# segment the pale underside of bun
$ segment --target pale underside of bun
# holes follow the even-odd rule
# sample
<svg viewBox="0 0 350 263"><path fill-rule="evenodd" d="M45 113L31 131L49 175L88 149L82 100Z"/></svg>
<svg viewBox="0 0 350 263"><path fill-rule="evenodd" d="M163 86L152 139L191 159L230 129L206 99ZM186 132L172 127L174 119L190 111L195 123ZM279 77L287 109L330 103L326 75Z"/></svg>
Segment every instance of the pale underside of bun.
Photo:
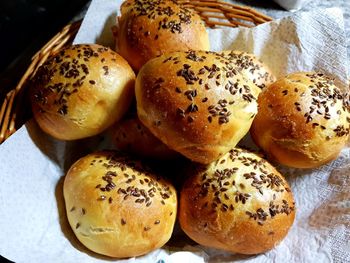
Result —
<svg viewBox="0 0 350 263"><path fill-rule="evenodd" d="M259 97L259 110L251 129L251 133L254 140L268 155L271 159L288 166L300 168L311 168L320 166L336 158L346 143L349 137L350 118L348 102L348 95L344 94L334 85L332 80L321 74L303 72L291 74L277 81L262 92Z"/></svg>
<svg viewBox="0 0 350 263"><path fill-rule="evenodd" d="M139 162L112 151L94 153L82 158L71 167L66 176L64 183L64 195L68 220L77 238L88 248L94 252L112 257L122 258L143 255L164 245L171 237L176 217L177 202L176 191L170 183L157 176L150 170Z"/></svg>
<svg viewBox="0 0 350 263"><path fill-rule="evenodd" d="M188 52L175 52L153 59L146 64L139 73L136 82L136 95L138 116L144 125L157 137L172 149L182 154L191 160L202 163L209 163L215 160L235 146L238 142L248 131L257 110L256 99L260 91L258 87L241 75L230 62L215 52L190 51Z"/></svg>
<svg viewBox="0 0 350 263"><path fill-rule="evenodd" d="M184 7L172 1L162 0L159 1L145 0L139 1L129 1L121 8L122 14L119 20L117 31L117 48L122 56L130 63L135 70L138 70L150 59L163 54L175 51L200 50L209 50L209 39L203 22L199 16L192 10Z"/></svg>
<svg viewBox="0 0 350 263"><path fill-rule="evenodd" d="M79 139L92 136L100 133L122 117L130 105L134 92L134 85L135 75L126 61L116 53L108 48L98 45L93 44L89 45L75 45L61 50L50 58L40 67L33 80L31 91L31 97L33 113L35 118L42 129L53 137L64 140L70 140Z"/></svg>
<svg viewBox="0 0 350 263"><path fill-rule="evenodd" d="M190 238L202 245L241 254L256 254L265 252L275 247L287 234L295 219L295 206L293 196L285 179L267 162L256 155L240 149L234 149L212 164L193 168L181 191L180 197L179 218L181 227Z"/></svg>

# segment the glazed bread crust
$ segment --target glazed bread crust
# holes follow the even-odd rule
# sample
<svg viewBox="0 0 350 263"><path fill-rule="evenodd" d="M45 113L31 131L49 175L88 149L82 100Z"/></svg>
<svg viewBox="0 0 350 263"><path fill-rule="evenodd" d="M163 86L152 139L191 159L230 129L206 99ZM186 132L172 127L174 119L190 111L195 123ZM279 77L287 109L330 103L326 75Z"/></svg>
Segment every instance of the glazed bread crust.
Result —
<svg viewBox="0 0 350 263"><path fill-rule="evenodd" d="M275 247L287 234L295 219L295 206L293 196L287 182L275 168L266 161L255 154L236 148L231 151L216 161L206 166L196 166L189 173L189 177L182 188L180 196L179 219L183 231L192 239L202 245L241 254L256 254L265 252Z"/></svg>
<svg viewBox="0 0 350 263"><path fill-rule="evenodd" d="M176 218L177 204L176 191L172 185L155 174L139 162L112 151L94 152L82 158L72 165L65 178L64 185L64 197L68 219L73 231L82 244L94 252L112 257L122 258L142 255L161 247L170 239Z"/></svg>
<svg viewBox="0 0 350 263"><path fill-rule="evenodd" d="M190 51L186 52L176 52L164 55L151 60L140 70L136 82L136 89L137 111L140 120L152 133L170 148L182 154L191 160L202 163L209 163L217 159L235 146L244 135L248 132L254 117L257 112L257 97L260 90L254 83L243 76L231 65L229 60L225 59L219 53L198 51Z"/></svg>
<svg viewBox="0 0 350 263"><path fill-rule="evenodd" d="M336 158L348 140L349 136L350 119L349 102L348 96L344 94L334 85L332 80L323 75L310 72L300 72L291 74L279 80L263 90L258 99L259 110L251 129L251 134L256 144L262 148L270 158L282 164L293 167L300 168L312 168L320 166Z"/></svg>
<svg viewBox="0 0 350 263"><path fill-rule="evenodd" d="M128 63L119 55L110 49L96 44L89 45L74 45L61 50L50 58L40 67L35 75L30 92L33 114L41 129L55 138L63 140L72 140L84 138L99 134L121 118L128 109L134 95L135 75Z"/></svg>
<svg viewBox="0 0 350 263"><path fill-rule="evenodd" d="M200 50L209 50L209 38L204 23L199 16L192 10L184 7L176 3L176 1L164 0L134 0L130 1L126 1L121 8L121 16L119 20L117 32L117 48L122 56L130 63L134 69L138 71L148 60L157 56L175 51Z"/></svg>

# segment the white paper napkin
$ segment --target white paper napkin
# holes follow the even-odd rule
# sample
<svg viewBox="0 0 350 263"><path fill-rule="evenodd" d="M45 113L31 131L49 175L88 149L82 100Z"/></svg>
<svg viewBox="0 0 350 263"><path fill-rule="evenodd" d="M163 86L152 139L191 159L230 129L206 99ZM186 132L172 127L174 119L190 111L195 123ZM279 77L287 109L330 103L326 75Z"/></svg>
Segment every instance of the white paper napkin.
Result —
<svg viewBox="0 0 350 263"><path fill-rule="evenodd" d="M76 239L68 224L65 213L62 192L63 176L73 161L98 147L97 143L101 138L66 143L54 140L39 130L34 121L30 121L4 143L0 147L0 177L0 255L16 262L94 262L117 261L90 252ZM315 170L302 170L279 167L290 183L296 200L297 212L295 223L285 240L274 249L264 254L253 256L234 255L216 250L193 245L177 227L172 239L168 245L145 256L121 261L119 262L228 262L232 261L243 262L344 262L350 262L350 176L350 149L346 148L336 161ZM229 29L225 28L209 30L212 50L239 49L254 53L267 63L278 76L298 70L321 70L336 78L338 85L343 89L347 89L347 64L344 28L341 11L337 8L304 13L296 13L290 17L264 24L252 29ZM111 0L93 0L74 43L97 43L113 46L110 28L113 24L121 1ZM251 143L247 137L244 142Z"/></svg>

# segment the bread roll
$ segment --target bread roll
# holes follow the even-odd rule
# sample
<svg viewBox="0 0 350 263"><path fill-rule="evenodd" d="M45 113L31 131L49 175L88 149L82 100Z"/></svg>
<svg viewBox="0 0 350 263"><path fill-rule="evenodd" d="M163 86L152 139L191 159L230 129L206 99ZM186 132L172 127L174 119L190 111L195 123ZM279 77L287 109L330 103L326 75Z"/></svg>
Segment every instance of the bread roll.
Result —
<svg viewBox="0 0 350 263"><path fill-rule="evenodd" d="M112 133L113 141L116 147L120 150L126 152L146 158L165 159L171 159L177 157L178 153L170 149L152 134L140 121L137 116L133 116L123 120L115 125L111 128Z"/></svg>
<svg viewBox="0 0 350 263"><path fill-rule="evenodd" d="M45 132L58 139L65 140L74 140L92 136L98 134L121 118L128 108L134 95L134 85L135 75L131 68L123 58L113 51L108 48L98 45L74 45L59 51L45 62L38 70L33 80L33 84L31 90L31 99L34 116L39 125Z"/></svg>
<svg viewBox="0 0 350 263"><path fill-rule="evenodd" d="M130 0L125 2L121 8L122 14L119 19L119 23L116 35L117 39L117 48L122 56L126 59L135 70L138 70L150 59L163 54L175 51L200 50L209 50L209 40L204 23L198 15L192 10L184 7L174 1L166 0L160 0L156 1L150 0L140 0L136 1Z"/></svg>
<svg viewBox="0 0 350 263"><path fill-rule="evenodd" d="M251 129L251 134L256 144L262 148L270 158L280 163L291 167L304 168L311 168L320 166L336 158L347 141L349 136L350 118L348 103L348 98L342 94L340 90L333 84L333 81L322 74L302 72L291 74L279 80L268 87L260 94L258 102L259 106L259 110Z"/></svg>
<svg viewBox="0 0 350 263"><path fill-rule="evenodd" d="M249 79L261 89L265 88L267 86L276 81L276 79L269 68L265 64L252 54L240 51L236 51L223 51L221 54L237 67L237 70L247 78Z"/></svg>
<svg viewBox="0 0 350 263"><path fill-rule="evenodd" d="M149 169L138 162L121 155L116 152L108 151L92 153L78 160L69 170L64 180L64 196L69 223L80 242L93 251L107 256L121 258L139 256L161 247L169 240L172 233L176 217L177 205L177 199L175 189L171 184L152 173Z"/></svg>
<svg viewBox="0 0 350 263"><path fill-rule="evenodd" d="M237 72L230 62L215 52L190 51L188 52L176 52L164 55L151 60L139 72L136 82L136 89L137 111L140 120L152 133L170 148L182 154L191 160L202 163L209 163L215 160L235 146L244 135L248 132L254 117L257 112L257 104L256 99L260 90L256 85Z"/></svg>
<svg viewBox="0 0 350 263"><path fill-rule="evenodd" d="M241 254L256 254L265 252L276 246L287 234L295 219L295 206L292 193L286 181L275 168L266 161L255 154L239 149L234 149L216 161L206 166L197 166L184 185L180 194L179 221L184 232L192 239L202 245Z"/></svg>

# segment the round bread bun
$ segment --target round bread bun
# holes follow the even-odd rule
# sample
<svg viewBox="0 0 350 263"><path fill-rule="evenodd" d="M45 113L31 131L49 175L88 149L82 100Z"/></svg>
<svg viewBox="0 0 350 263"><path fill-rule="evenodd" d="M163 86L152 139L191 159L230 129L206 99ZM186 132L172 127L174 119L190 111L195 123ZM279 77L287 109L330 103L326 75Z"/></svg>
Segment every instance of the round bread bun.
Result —
<svg viewBox="0 0 350 263"><path fill-rule="evenodd" d="M336 158L346 143L349 137L350 117L347 97L334 85L332 80L321 74L309 72L301 72L291 74L277 81L263 90L258 99L259 110L251 129L251 135L256 144L261 147L270 158L280 163L291 167L302 168L312 168L320 166Z"/></svg>
<svg viewBox="0 0 350 263"><path fill-rule="evenodd" d="M174 1L166 0L160 0L156 1L150 0L141 0L135 1L131 0L123 4L116 34L117 42L117 49L120 53L130 64L137 71L150 59L163 54L175 51L200 50L209 50L209 38L204 23L199 16L192 10L184 7Z"/></svg>
<svg viewBox="0 0 350 263"><path fill-rule="evenodd" d="M257 112L257 99L260 89L238 72L225 58L214 52L194 51L176 52L157 57L146 63L139 73L136 82L136 92L137 110L139 118L144 125L158 138L170 148L199 163L209 163L217 159L227 152L239 142L249 130L254 117Z"/></svg>
<svg viewBox="0 0 350 263"><path fill-rule="evenodd" d="M58 139L65 140L74 140L89 137L100 133L122 117L127 110L134 95L134 87L135 75L128 63L119 55L108 48L99 45L91 44L87 45L74 45L59 51L45 62L38 70L34 77L31 92L31 98L33 114L40 127L47 133Z"/></svg>
<svg viewBox="0 0 350 263"><path fill-rule="evenodd" d="M248 53L240 51L236 51L232 50L233 51L223 51L221 54L237 67L237 70L247 78L253 81L253 83L257 85L260 89L262 89L276 81L276 79L269 68L253 54Z"/></svg>
<svg viewBox="0 0 350 263"><path fill-rule="evenodd" d="M286 181L276 169L266 161L255 154L241 149L234 149L216 161L206 166L200 165L196 166L184 185L180 194L179 217L181 228L190 238L202 245L235 253L246 254L256 254L265 252L275 247L287 234L294 221L295 215L295 205L292 193Z"/></svg>
<svg viewBox="0 0 350 263"><path fill-rule="evenodd" d="M111 128L112 134L113 142L118 149L124 152L127 152L131 154L146 158L163 159L171 159L177 157L178 153L170 149L151 133L140 121L137 116L132 116L119 122Z"/></svg>
<svg viewBox="0 0 350 263"><path fill-rule="evenodd" d="M64 185L64 196L69 224L80 242L94 252L112 257L121 258L139 256L161 247L170 239L176 218L177 206L177 199L175 189L171 184L157 176L139 162L111 151L92 153L82 158L72 165L65 178Z"/></svg>

